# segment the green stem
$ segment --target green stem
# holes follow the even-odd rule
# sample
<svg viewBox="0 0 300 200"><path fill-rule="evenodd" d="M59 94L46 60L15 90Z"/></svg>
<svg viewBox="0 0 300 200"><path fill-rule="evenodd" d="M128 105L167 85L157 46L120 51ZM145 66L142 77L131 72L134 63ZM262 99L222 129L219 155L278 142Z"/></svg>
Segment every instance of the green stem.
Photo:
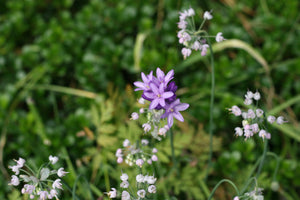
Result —
<svg viewBox="0 0 300 200"><path fill-rule="evenodd" d="M210 138L209 149L210 149L209 154L209 158L207 170L205 178L205 182L206 181L212 164L213 144L213 116L214 102L215 84L215 72L214 63L213 52L210 40L208 39L209 48L210 48L211 70L211 90L210 107L209 125L209 134ZM207 33L206 34L207 36Z"/></svg>
<svg viewBox="0 0 300 200"><path fill-rule="evenodd" d="M256 174L256 175L257 180L260 174L265 160L267 151L268 140L267 139L264 143L264 148L263 153L259 166L258 170Z"/></svg>
<svg viewBox="0 0 300 200"><path fill-rule="evenodd" d="M178 174L177 167L177 162L175 157L174 142L174 138L172 129L169 130L170 136L170 140L171 148L172 156L173 168L176 169L177 174Z"/></svg>
<svg viewBox="0 0 300 200"><path fill-rule="evenodd" d="M238 189L235 184L231 181L227 179L223 179L220 181L219 182L213 189L208 199L208 200L212 199L213 196L218 187L224 182L226 182L232 185L232 186L236 191L238 197L240 194Z"/></svg>

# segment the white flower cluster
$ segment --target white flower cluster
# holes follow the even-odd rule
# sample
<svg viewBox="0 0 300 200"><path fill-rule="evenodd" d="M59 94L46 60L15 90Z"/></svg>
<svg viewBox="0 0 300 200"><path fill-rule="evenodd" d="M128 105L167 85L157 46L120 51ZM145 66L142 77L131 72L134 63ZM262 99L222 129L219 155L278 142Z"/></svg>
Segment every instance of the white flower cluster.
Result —
<svg viewBox="0 0 300 200"><path fill-rule="evenodd" d="M137 148L137 144L131 144L131 142L127 139L125 139L123 143L123 148L121 148L117 149L116 154L118 164L123 163L124 159L122 158L125 157L125 163L129 165L129 166L133 166L135 164L140 167L142 167L145 162L147 162L150 166L154 160L154 162L158 160L156 153L159 151L155 148L151 148L148 146L149 142L147 139L142 139L140 144L139 144Z"/></svg>
<svg viewBox="0 0 300 200"><path fill-rule="evenodd" d="M165 137L168 130L170 129L169 126L163 123L162 116L164 112L163 109L158 110L152 109L141 108L139 111L140 114L138 114L137 112L133 112L131 115L131 120L137 120L139 119L139 115L141 114L145 114L147 117L147 122L142 124L142 127L145 133L151 132L152 137L160 141L161 140L161 136ZM145 104L145 99L142 98L142 97L137 101L141 104Z"/></svg>
<svg viewBox="0 0 300 200"><path fill-rule="evenodd" d="M253 135L258 133L259 137L263 139L270 139L272 135L265 130L261 128L262 124L265 118L263 110L258 108L253 109L249 109L246 111L242 111L238 106L234 105L229 110L236 116L242 116L243 120L242 123L242 127L236 127L235 130L235 135L240 136L244 136L245 140L253 136ZM254 93L250 91L248 91L245 96L244 104L247 105L251 105L253 102L253 100L258 101L261 97L259 92ZM279 125L284 123L286 122L282 116L278 117L277 119L273 116L268 116L266 120L270 123L274 123L276 121Z"/></svg>
<svg viewBox="0 0 300 200"><path fill-rule="evenodd" d="M60 168L57 170L51 170L46 167L41 168L38 172L34 173L34 172L29 166L25 164L25 159L19 157L19 160L15 160L17 164L13 166L9 166L16 175L12 175L10 185L18 186L22 181L25 183L21 191L22 194L28 194L30 199L37 197L41 200L51 199L55 198L58 199L58 190L62 190L61 179L57 178L54 181L48 178L52 175L56 175L59 177L65 176L67 172L64 171L64 168ZM58 157L50 155L49 158L49 162L46 166L50 165L50 164L54 165L58 161ZM52 187L49 186L49 183L52 183ZM25 173L20 175L20 171ZM23 167L26 166L26 168Z"/></svg>
<svg viewBox="0 0 300 200"><path fill-rule="evenodd" d="M201 51L202 56L206 55L209 46L210 45L206 44L205 37L200 34L204 32L205 31L201 30L202 26L206 20L211 20L213 17L209 11L205 11L203 15L204 20L201 25L199 29L195 29L195 24L192 17L196 14L193 8L189 8L188 10L184 10L183 12L179 12L179 18L178 27L180 30L177 35L179 39L179 43L184 45L186 47L182 48L181 52L185 59L191 55L192 51L193 50L197 51ZM220 31L215 37L216 41L219 42L225 40Z"/></svg>
<svg viewBox="0 0 300 200"><path fill-rule="evenodd" d="M136 176L136 180L137 184L136 183L137 189L137 190L136 194L133 194L131 189L130 191L129 188L130 185L128 181L129 176L125 173L124 173L120 176L121 182L120 187L122 188L121 199L122 200L141 199L147 198L146 197L147 193L151 194L156 193L156 186L154 185L157 179L153 176L151 176L139 174ZM106 194L110 197L108 198L116 198L117 196L117 191L115 188L111 188L111 191ZM128 190L128 191L126 190L127 188Z"/></svg>

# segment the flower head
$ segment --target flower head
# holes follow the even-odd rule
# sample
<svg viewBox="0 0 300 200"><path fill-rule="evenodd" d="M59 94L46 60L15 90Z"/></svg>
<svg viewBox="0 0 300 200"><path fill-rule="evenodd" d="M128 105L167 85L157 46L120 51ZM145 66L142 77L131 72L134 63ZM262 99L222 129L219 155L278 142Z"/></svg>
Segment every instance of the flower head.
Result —
<svg viewBox="0 0 300 200"><path fill-rule="evenodd" d="M50 160L51 164L54 164L59 160L58 157L50 155L49 158L49 162Z"/></svg>
<svg viewBox="0 0 300 200"><path fill-rule="evenodd" d="M189 106L189 104L185 103L180 103L180 101L181 100L177 99L175 101L170 104L166 106L166 110L164 114L163 113L162 118L168 118L168 125L170 128L173 124L173 117L174 117L178 120L182 122L184 121L184 119L180 113L180 111L182 111L186 110Z"/></svg>
<svg viewBox="0 0 300 200"><path fill-rule="evenodd" d="M203 17L205 20L210 20L214 17L210 14L212 13L208 11L205 11Z"/></svg>
<svg viewBox="0 0 300 200"><path fill-rule="evenodd" d="M223 36L222 37L222 32L218 32L220 33L217 33L216 38L216 42L220 42L225 40Z"/></svg>

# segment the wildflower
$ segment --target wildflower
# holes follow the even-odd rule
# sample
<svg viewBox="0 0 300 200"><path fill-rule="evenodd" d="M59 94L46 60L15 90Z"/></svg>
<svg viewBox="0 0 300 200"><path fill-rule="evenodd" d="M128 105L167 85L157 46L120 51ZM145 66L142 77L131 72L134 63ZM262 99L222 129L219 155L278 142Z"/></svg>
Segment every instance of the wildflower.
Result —
<svg viewBox="0 0 300 200"><path fill-rule="evenodd" d="M137 159L136 161L136 165L139 165L137 166L142 167L143 163L144 163L143 159Z"/></svg>
<svg viewBox="0 0 300 200"><path fill-rule="evenodd" d="M26 161L22 158L19 158L19 160L16 160L17 164L18 167L21 168L23 167Z"/></svg>
<svg viewBox="0 0 300 200"><path fill-rule="evenodd" d="M233 200L240 200L238 196L235 196Z"/></svg>
<svg viewBox="0 0 300 200"><path fill-rule="evenodd" d="M49 158L49 162L50 160L51 164L54 164L59 160L58 157L50 155Z"/></svg>
<svg viewBox="0 0 300 200"><path fill-rule="evenodd" d="M117 192L115 188L111 188L111 191L106 194L110 197L108 198L116 198L117 194Z"/></svg>
<svg viewBox="0 0 300 200"><path fill-rule="evenodd" d="M170 70L167 74L166 76L163 71L159 68L156 69L156 74L158 82L157 84L160 85L158 84L163 84L163 85L165 89L168 84L170 80L171 81L174 77L174 70Z"/></svg>
<svg viewBox="0 0 300 200"><path fill-rule="evenodd" d="M139 112L141 113L141 114L145 112L145 109L144 108L140 108Z"/></svg>
<svg viewBox="0 0 300 200"><path fill-rule="evenodd" d="M220 33L217 33L216 38L216 42L220 42L225 40L223 36L222 37L222 32L218 32Z"/></svg>
<svg viewBox="0 0 300 200"><path fill-rule="evenodd" d="M139 117L138 113L134 112L131 114L131 119L133 120L137 120Z"/></svg>
<svg viewBox="0 0 300 200"><path fill-rule="evenodd" d="M252 99L248 98L247 97L244 101L244 104L247 105L251 105L253 101Z"/></svg>
<svg viewBox="0 0 300 200"><path fill-rule="evenodd" d="M256 109L255 113L256 111L256 115L257 117L261 117L263 114L264 113L262 109Z"/></svg>
<svg viewBox="0 0 300 200"><path fill-rule="evenodd" d="M279 126L280 125L284 123L288 121L286 121L285 122L283 116L279 116L276 120L276 122Z"/></svg>
<svg viewBox="0 0 300 200"><path fill-rule="evenodd" d="M275 117L270 115L270 116L267 117L267 121L272 124L276 121L276 118Z"/></svg>
<svg viewBox="0 0 300 200"><path fill-rule="evenodd" d="M149 75L145 75L142 71L141 75L143 82L138 81L134 82L134 84L137 88L136 87L135 91L142 90L146 91L150 89L149 83L150 84L152 82L153 78L153 72L151 71Z"/></svg>
<svg viewBox="0 0 300 200"><path fill-rule="evenodd" d="M231 111L235 116L240 116L242 114L241 110L238 106L234 105L235 106L231 106L233 107L227 110Z"/></svg>
<svg viewBox="0 0 300 200"><path fill-rule="evenodd" d="M190 56L192 52L191 49L187 48L183 47L185 48L182 48L181 52L184 57L184 59L185 59Z"/></svg>
<svg viewBox="0 0 300 200"><path fill-rule="evenodd" d="M180 101L181 100L177 99L175 101L168 105L166 105L166 110L164 114L163 113L162 118L168 118L168 125L170 128L173 124L173 117L174 117L178 120L182 122L184 121L184 119L180 113L179 112L179 111L183 111L187 109L189 106L189 104L185 103L180 103Z"/></svg>
<svg viewBox="0 0 300 200"><path fill-rule="evenodd" d="M144 198L146 194L145 190L143 188L141 191L140 189L137 193L137 194L139 197Z"/></svg>
<svg viewBox="0 0 300 200"><path fill-rule="evenodd" d="M253 133L258 133L259 131L259 127L257 123L250 125L250 127Z"/></svg>
<svg viewBox="0 0 300 200"><path fill-rule="evenodd" d="M196 51L202 49L202 46L200 42L196 40L193 44L191 48Z"/></svg>
<svg viewBox="0 0 300 200"><path fill-rule="evenodd" d="M118 148L115 155L117 156L115 157L122 157L123 156L122 151L122 149ZM129 141L129 140L128 139L128 141ZM124 143L123 142L123 144L124 144Z"/></svg>
<svg viewBox="0 0 300 200"><path fill-rule="evenodd" d="M259 92L256 91L253 95L253 98L258 101L261 97Z"/></svg>
<svg viewBox="0 0 300 200"><path fill-rule="evenodd" d="M247 114L247 118L250 119L254 119L256 117L254 111L251 109L249 109Z"/></svg>
<svg viewBox="0 0 300 200"><path fill-rule="evenodd" d="M20 183L19 179L16 175L12 175L11 181L10 184L16 186L18 186Z"/></svg>
<svg viewBox="0 0 300 200"><path fill-rule="evenodd" d="M58 188L58 189L62 189L62 184L60 183L61 179L57 179L53 182L52 187L53 189Z"/></svg>
<svg viewBox="0 0 300 200"><path fill-rule="evenodd" d="M130 200L130 195L127 191L123 191L121 196L121 200Z"/></svg>
<svg viewBox="0 0 300 200"><path fill-rule="evenodd" d="M141 144L146 146L147 144L148 146L149 142L147 139L142 139L141 142Z"/></svg>
<svg viewBox="0 0 300 200"><path fill-rule="evenodd" d="M201 55L204 56L206 55L207 51L207 50L209 47L209 45L207 44L203 44L202 47Z"/></svg>
<svg viewBox="0 0 300 200"><path fill-rule="evenodd" d="M152 153L157 153L159 151L155 148L153 148L152 151Z"/></svg>
<svg viewBox="0 0 300 200"><path fill-rule="evenodd" d="M60 177L66 176L64 175L70 172L66 172L65 173L64 168L60 168L57 172L57 175Z"/></svg>
<svg viewBox="0 0 300 200"><path fill-rule="evenodd" d="M146 123L141 126L143 127L145 132L147 132L151 130L151 125L148 123Z"/></svg>
<svg viewBox="0 0 300 200"><path fill-rule="evenodd" d="M130 141L127 139L126 138L123 142L123 147L126 147L130 146Z"/></svg>
<svg viewBox="0 0 300 200"><path fill-rule="evenodd" d="M117 163L119 163L119 164L123 162L123 158L122 157L118 157L117 159Z"/></svg>
<svg viewBox="0 0 300 200"><path fill-rule="evenodd" d="M127 181L123 181L120 185L121 188L128 188L129 186L129 182Z"/></svg>
<svg viewBox="0 0 300 200"><path fill-rule="evenodd" d="M58 200L58 196L57 198L58 193L55 189L51 189L50 192L50 194L48 196L49 199L52 199L54 197Z"/></svg>
<svg viewBox="0 0 300 200"><path fill-rule="evenodd" d="M151 193L156 193L156 186L154 185L150 185L148 188L148 192Z"/></svg>
<svg viewBox="0 0 300 200"><path fill-rule="evenodd" d="M44 200L48 198L48 192L46 191L38 191L37 195L38 194L39 195L41 200Z"/></svg>
<svg viewBox="0 0 300 200"><path fill-rule="evenodd" d="M177 23L178 24L178 28L181 29L186 29L188 23L186 21L182 20Z"/></svg>
<svg viewBox="0 0 300 200"><path fill-rule="evenodd" d="M121 180L123 181L127 181L129 177L128 176L126 173L123 173L120 177Z"/></svg>
<svg viewBox="0 0 300 200"><path fill-rule="evenodd" d="M189 8L187 11L188 14L186 14L190 17L195 15L195 12L193 8Z"/></svg>
<svg viewBox="0 0 300 200"><path fill-rule="evenodd" d="M248 90L245 96L246 99L252 99L254 96L253 92L249 91Z"/></svg>
<svg viewBox="0 0 300 200"><path fill-rule="evenodd" d="M142 98L139 98L138 102L141 104L145 104L145 99L141 97Z"/></svg>
<svg viewBox="0 0 300 200"><path fill-rule="evenodd" d="M138 174L136 177L136 181L139 183L145 182L144 181L144 176L142 174Z"/></svg>
<svg viewBox="0 0 300 200"><path fill-rule="evenodd" d="M158 179L153 176L147 176L145 179L145 181L149 184L154 184L156 181Z"/></svg>
<svg viewBox="0 0 300 200"><path fill-rule="evenodd" d="M179 39L179 43L182 44L184 44L192 39L190 35L186 32L183 30L181 31L179 31L177 35Z"/></svg>
<svg viewBox="0 0 300 200"><path fill-rule="evenodd" d="M151 160L153 161L157 161L158 159L159 158L155 155L152 155Z"/></svg>
<svg viewBox="0 0 300 200"><path fill-rule="evenodd" d="M35 186L34 185L26 184L25 184L21 191L21 193L26 194L32 194L35 189Z"/></svg>
<svg viewBox="0 0 300 200"><path fill-rule="evenodd" d="M243 135L243 131L242 128L238 127L236 127L235 130L235 135L242 136Z"/></svg>
<svg viewBox="0 0 300 200"><path fill-rule="evenodd" d="M213 17L209 11L205 11L203 17L205 20L211 20Z"/></svg>
<svg viewBox="0 0 300 200"><path fill-rule="evenodd" d="M9 166L9 168L11 168L14 173L15 171L16 176L17 175L21 172L19 172L20 167L17 165L13 166Z"/></svg>
<svg viewBox="0 0 300 200"><path fill-rule="evenodd" d="M264 138L269 139L271 138L271 134L266 132L266 131L262 129L262 130L259 131L259 137L263 138L264 140Z"/></svg>

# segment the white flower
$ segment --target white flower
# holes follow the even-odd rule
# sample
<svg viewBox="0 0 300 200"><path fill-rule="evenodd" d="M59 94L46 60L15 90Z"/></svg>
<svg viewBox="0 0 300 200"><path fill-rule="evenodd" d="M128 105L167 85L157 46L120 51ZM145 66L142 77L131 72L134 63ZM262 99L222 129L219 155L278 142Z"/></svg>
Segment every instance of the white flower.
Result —
<svg viewBox="0 0 300 200"><path fill-rule="evenodd" d="M60 184L61 179L57 179L53 182L52 187L53 189L58 188L59 189L63 189L62 186L61 182Z"/></svg>
<svg viewBox="0 0 300 200"><path fill-rule="evenodd" d="M58 196L58 192L54 189L52 189L51 188L50 193L48 196L49 199L52 199L54 196L57 200L58 199L57 194Z"/></svg>
<svg viewBox="0 0 300 200"><path fill-rule="evenodd" d="M129 186L129 182L127 181L123 181L120 185L121 188L128 188Z"/></svg>
<svg viewBox="0 0 300 200"><path fill-rule="evenodd" d="M136 161L136 165L139 165L137 166L142 167L143 163L144 165L144 160L142 159L137 159Z"/></svg>
<svg viewBox="0 0 300 200"><path fill-rule="evenodd" d="M255 114L253 110L251 109L249 109L247 114L247 118L255 119L253 118L255 118Z"/></svg>
<svg viewBox="0 0 300 200"><path fill-rule="evenodd" d="M157 161L158 159L159 158L155 155L152 155L151 160L153 161Z"/></svg>
<svg viewBox="0 0 300 200"><path fill-rule="evenodd" d="M57 175L60 177L66 176L64 175L70 172L66 172L65 173L64 168L59 168L58 172L57 170Z"/></svg>
<svg viewBox="0 0 300 200"><path fill-rule="evenodd" d="M153 148L152 151L152 153L157 153L159 151L155 148Z"/></svg>
<svg viewBox="0 0 300 200"><path fill-rule="evenodd" d="M242 128L238 127L236 127L235 130L235 135L242 136L243 135L243 131Z"/></svg>
<svg viewBox="0 0 300 200"><path fill-rule="evenodd" d="M58 157L50 155L49 158L49 162L50 160L51 164L54 164L59 160Z"/></svg>
<svg viewBox="0 0 300 200"><path fill-rule="evenodd" d="M253 96L253 97L255 100L259 100L261 97L259 92L255 92Z"/></svg>
<svg viewBox="0 0 300 200"><path fill-rule="evenodd" d="M188 16L194 16L195 14L195 12L193 8L190 8L187 10Z"/></svg>
<svg viewBox="0 0 300 200"><path fill-rule="evenodd" d="M205 20L211 20L213 17L209 11L205 11L203 17Z"/></svg>
<svg viewBox="0 0 300 200"><path fill-rule="evenodd" d="M123 147L126 147L130 146L130 141L127 139L126 138L123 142Z"/></svg>
<svg viewBox="0 0 300 200"><path fill-rule="evenodd" d="M270 116L267 117L267 121L272 124L275 122L276 118L275 117L270 115Z"/></svg>
<svg viewBox="0 0 300 200"><path fill-rule="evenodd" d="M143 98L141 98L137 101L141 104L145 104L145 99Z"/></svg>
<svg viewBox="0 0 300 200"><path fill-rule="evenodd" d="M279 126L280 125L284 123L288 121L286 121L285 122L283 116L279 116L276 120L276 122Z"/></svg>
<svg viewBox="0 0 300 200"><path fill-rule="evenodd" d="M263 139L267 137L267 132L266 131L262 129L262 130L259 131L259 137L261 137Z"/></svg>
<svg viewBox="0 0 300 200"><path fill-rule="evenodd" d="M111 191L106 194L110 197L108 198L116 198L117 194L117 192L115 188L111 188Z"/></svg>
<svg viewBox="0 0 300 200"><path fill-rule="evenodd" d="M235 196L233 200L239 200L239 197L237 196Z"/></svg>
<svg viewBox="0 0 300 200"><path fill-rule="evenodd" d="M147 139L142 139L141 142L141 144L146 146L147 144L148 146L149 142Z"/></svg>
<svg viewBox="0 0 300 200"><path fill-rule="evenodd" d="M244 101L244 104L247 105L251 105L253 101L252 99L248 98L247 97Z"/></svg>
<svg viewBox="0 0 300 200"><path fill-rule="evenodd" d="M240 116L242 114L241 110L238 106L234 105L235 106L231 106L233 107L228 110L230 111L236 116Z"/></svg>
<svg viewBox="0 0 300 200"><path fill-rule="evenodd" d="M158 179L153 176L147 176L146 175L145 180L148 184L154 184L156 181Z"/></svg>
<svg viewBox="0 0 300 200"><path fill-rule="evenodd" d="M137 120L139 117L138 113L134 112L131 114L131 120Z"/></svg>
<svg viewBox="0 0 300 200"><path fill-rule="evenodd" d="M126 173L123 173L120 177L121 180L123 181L127 181L129 177L128 176Z"/></svg>
<svg viewBox="0 0 300 200"><path fill-rule="evenodd" d="M216 42L220 42L225 40L226 39L222 36L222 32L218 32L220 33L217 33L216 38Z"/></svg>
<svg viewBox="0 0 300 200"><path fill-rule="evenodd" d="M259 127L257 123L250 125L250 127L253 133L258 133L259 131Z"/></svg>
<svg viewBox="0 0 300 200"><path fill-rule="evenodd" d="M139 183L140 183L144 182L144 178L145 178L142 174L138 174L136 177L136 181Z"/></svg>
<svg viewBox="0 0 300 200"><path fill-rule="evenodd" d="M117 159L117 163L122 163L123 162L123 158L122 157L118 157Z"/></svg>
<svg viewBox="0 0 300 200"><path fill-rule="evenodd" d="M245 140L253 136L253 132L251 130L247 129L245 129L244 132Z"/></svg>
<svg viewBox="0 0 300 200"><path fill-rule="evenodd" d="M26 161L22 158L18 158L20 159L15 162L17 162L17 166L20 168L22 168L24 165Z"/></svg>
<svg viewBox="0 0 300 200"><path fill-rule="evenodd" d="M248 90L245 96L246 99L252 99L254 96L253 92L249 91Z"/></svg>
<svg viewBox="0 0 300 200"><path fill-rule="evenodd" d="M257 117L261 117L263 115L264 111L261 109L256 109L256 113Z"/></svg>
<svg viewBox="0 0 300 200"><path fill-rule="evenodd" d="M120 148L118 148L115 154L117 158L118 157L122 157L123 156L122 151L122 149ZM124 142L125 142L125 141L124 140ZM123 144L124 146L124 143Z"/></svg>
<svg viewBox="0 0 300 200"><path fill-rule="evenodd" d="M156 186L154 185L150 185L148 188L148 192L151 193L156 193Z"/></svg>
<svg viewBox="0 0 300 200"><path fill-rule="evenodd" d="M139 112L141 113L141 114L145 112L145 109L144 108L140 108Z"/></svg>
<svg viewBox="0 0 300 200"><path fill-rule="evenodd" d="M138 196L142 198L144 198L146 194L146 192L143 188L141 191L140 189L137 193Z"/></svg>
<svg viewBox="0 0 300 200"><path fill-rule="evenodd" d="M15 186L19 185L20 182L18 177L14 175L13 174L11 180L10 184Z"/></svg>
<svg viewBox="0 0 300 200"><path fill-rule="evenodd" d="M37 193L40 197L41 200L43 200L47 199L48 195L48 192L46 191L38 191L38 193Z"/></svg>
<svg viewBox="0 0 300 200"><path fill-rule="evenodd" d="M203 56L205 56L207 52L207 50L209 47L209 45L208 44L204 44L202 45L201 54Z"/></svg>
<svg viewBox="0 0 300 200"><path fill-rule="evenodd" d="M184 57L184 59L185 59L190 56L192 52L191 49L187 48L183 47L185 48L182 48L181 52Z"/></svg>
<svg viewBox="0 0 300 200"><path fill-rule="evenodd" d="M191 48L197 51L198 49L199 51L202 47L202 46L200 42L196 40L193 44Z"/></svg>
<svg viewBox="0 0 300 200"><path fill-rule="evenodd" d="M25 184L21 191L22 194L29 194L33 193L34 189L35 191L35 186L33 186L35 185Z"/></svg>
<svg viewBox="0 0 300 200"><path fill-rule="evenodd" d="M127 191L123 191L121 196L121 200L130 200L130 195Z"/></svg>
<svg viewBox="0 0 300 200"><path fill-rule="evenodd" d="M178 28L181 29L186 29L187 24L189 23L185 22L187 21L181 20L176 24L178 24Z"/></svg>
<svg viewBox="0 0 300 200"><path fill-rule="evenodd" d="M147 132L151 130L151 125L149 123L145 123L141 126L143 127L145 132Z"/></svg>
<svg viewBox="0 0 300 200"><path fill-rule="evenodd" d="M16 175L20 174L19 173L19 168L21 168L17 165L13 166L9 166L9 168L11 168L13 172L15 172Z"/></svg>

